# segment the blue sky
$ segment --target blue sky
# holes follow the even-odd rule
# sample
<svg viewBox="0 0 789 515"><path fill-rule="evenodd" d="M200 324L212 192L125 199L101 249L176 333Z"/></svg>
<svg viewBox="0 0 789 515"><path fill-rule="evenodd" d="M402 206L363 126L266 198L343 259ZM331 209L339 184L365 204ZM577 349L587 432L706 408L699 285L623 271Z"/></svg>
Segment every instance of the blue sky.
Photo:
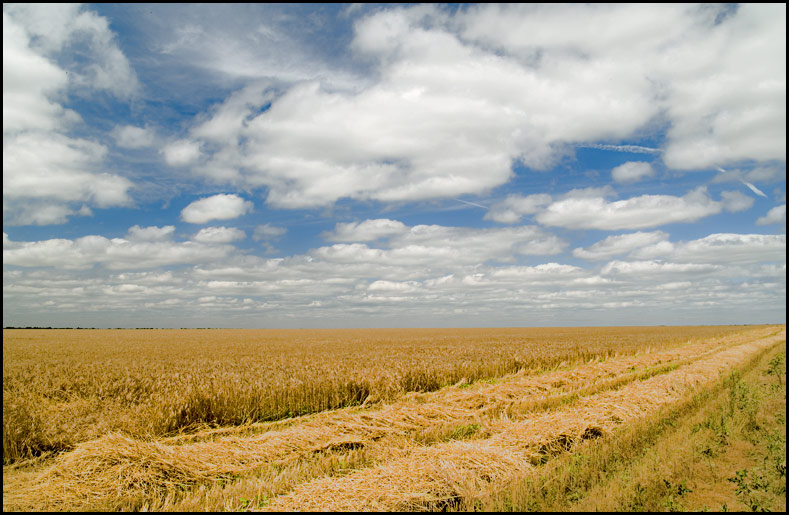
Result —
<svg viewBox="0 0 789 515"><path fill-rule="evenodd" d="M3 4L3 326L158 327L428 327L786 323L786 4L752 5L365 5Z"/></svg>

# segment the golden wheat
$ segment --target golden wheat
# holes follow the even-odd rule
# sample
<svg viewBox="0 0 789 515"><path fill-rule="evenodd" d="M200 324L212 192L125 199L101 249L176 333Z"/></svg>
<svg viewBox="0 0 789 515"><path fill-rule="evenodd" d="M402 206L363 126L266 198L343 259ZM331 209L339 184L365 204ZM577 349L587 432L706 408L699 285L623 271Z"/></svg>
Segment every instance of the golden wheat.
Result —
<svg viewBox="0 0 789 515"><path fill-rule="evenodd" d="M273 420L376 401L389 401L405 393L433 391L447 385L498 377L523 369L535 370L657 349L670 349L694 339L727 338L746 329L740 326L693 327L432 329L348 330L3 330L3 438L4 464L48 452L73 449L76 444L116 431L136 436L162 436L208 425L215 427Z"/></svg>

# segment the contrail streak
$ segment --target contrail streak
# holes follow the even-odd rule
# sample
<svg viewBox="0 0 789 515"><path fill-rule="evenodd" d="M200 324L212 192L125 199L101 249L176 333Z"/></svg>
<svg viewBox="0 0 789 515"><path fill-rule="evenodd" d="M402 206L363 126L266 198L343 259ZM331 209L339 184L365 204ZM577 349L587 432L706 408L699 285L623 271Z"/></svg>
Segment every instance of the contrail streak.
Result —
<svg viewBox="0 0 789 515"><path fill-rule="evenodd" d="M591 144L589 145L577 145L578 147L585 148L590 148L602 150L607 150L620 152L641 153L653 154L662 153L661 149L632 145L621 145L599 144Z"/></svg>
<svg viewBox="0 0 789 515"><path fill-rule="evenodd" d="M485 206L471 202L470 202L455 198L454 200L467 204L485 209L489 209Z"/></svg>
<svg viewBox="0 0 789 515"><path fill-rule="evenodd" d="M751 183L740 179L740 181L753 191L755 193L765 198L768 198L768 196L754 185Z"/></svg>
<svg viewBox="0 0 789 515"><path fill-rule="evenodd" d="M753 192L761 197L768 198L768 196L754 185L752 183L748 182L741 178L739 178L739 181L749 188ZM717 170L722 173L727 173L727 171L720 167L716 167Z"/></svg>

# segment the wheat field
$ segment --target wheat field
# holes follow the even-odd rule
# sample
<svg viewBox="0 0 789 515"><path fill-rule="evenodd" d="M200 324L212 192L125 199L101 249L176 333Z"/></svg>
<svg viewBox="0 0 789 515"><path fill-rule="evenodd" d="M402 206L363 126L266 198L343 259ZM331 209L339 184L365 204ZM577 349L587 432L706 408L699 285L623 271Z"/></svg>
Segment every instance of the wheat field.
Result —
<svg viewBox="0 0 789 515"><path fill-rule="evenodd" d="M3 330L4 509L197 510L201 509L348 510L436 510L476 508L494 500L502 490L582 443L613 434L683 400L724 373L785 342L785 326L697 326L689 327L535 328L380 330Z"/></svg>

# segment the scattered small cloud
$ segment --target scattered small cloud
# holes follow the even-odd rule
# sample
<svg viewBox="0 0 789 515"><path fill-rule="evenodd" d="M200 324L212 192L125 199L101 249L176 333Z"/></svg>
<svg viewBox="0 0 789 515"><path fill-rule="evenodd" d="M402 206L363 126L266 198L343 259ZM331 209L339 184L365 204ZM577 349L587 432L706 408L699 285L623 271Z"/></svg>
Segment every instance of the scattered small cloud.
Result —
<svg viewBox="0 0 789 515"><path fill-rule="evenodd" d="M725 210L729 212L741 212L750 209L754 203L754 199L738 191L722 191L721 196L722 202Z"/></svg>
<svg viewBox="0 0 789 515"><path fill-rule="evenodd" d="M198 162L201 156L200 144L199 142L186 139L182 139L171 143L165 146L162 150L166 163L171 166L187 166L192 165Z"/></svg>
<svg viewBox="0 0 789 515"><path fill-rule="evenodd" d="M550 195L546 194L536 194L525 196L515 194L508 196L503 200L494 204L484 216L484 220L491 220L496 222L509 224L518 223L524 215L531 215L536 213L546 206L551 203L552 199Z"/></svg>
<svg viewBox="0 0 789 515"><path fill-rule="evenodd" d="M153 146L155 141L155 131L147 127L138 127L130 125L118 125L110 132L119 147L125 148L136 149L144 148Z"/></svg>
<svg viewBox="0 0 789 515"><path fill-rule="evenodd" d="M766 215L757 219L755 223L760 226L766 225L777 224L783 224L785 227L786 221L786 206L784 203L783 205L777 206L770 209Z"/></svg>
<svg viewBox="0 0 789 515"><path fill-rule="evenodd" d="M222 227L207 227L202 229L192 237L192 240L201 243L221 243L219 244L229 243L242 240L246 238L246 234L244 231L237 228L220 226Z"/></svg>
<svg viewBox="0 0 789 515"><path fill-rule="evenodd" d="M655 172L651 164L646 162L630 161L632 162L627 162L614 168L611 173L612 179L617 182L624 183L630 183L639 181L645 178L654 176Z"/></svg>
<svg viewBox="0 0 789 515"><path fill-rule="evenodd" d="M253 239L257 241L264 240L270 240L277 239L287 233L287 229L283 227L276 226L269 224L263 224L255 227L253 234Z"/></svg>
<svg viewBox="0 0 789 515"><path fill-rule="evenodd" d="M621 230L650 228L673 223L689 223L711 215L720 213L724 207L723 203L713 200L707 193L706 188L700 187L681 197L666 195L644 195L624 200L609 202L598 196L563 199L552 203L534 217L540 224L575 229Z"/></svg>
<svg viewBox="0 0 789 515"><path fill-rule="evenodd" d="M386 238L406 232L409 229L403 223L396 220L384 219L373 219L360 222L337 223L333 231L323 233L322 236L325 240L336 242L353 242L372 241L381 238Z"/></svg>
<svg viewBox="0 0 789 515"><path fill-rule="evenodd" d="M128 231L126 238L132 241L168 241L172 239L175 232L175 226L171 225L160 227L156 226L142 227L138 225L133 225Z"/></svg>
<svg viewBox="0 0 789 515"><path fill-rule="evenodd" d="M645 232L639 232L614 236L610 236L599 242L587 248L577 248L573 250L573 256L591 261L597 261L609 259L615 256L629 253L637 249L667 240L669 235L663 231Z"/></svg>
<svg viewBox="0 0 789 515"><path fill-rule="evenodd" d="M234 194L218 194L213 196L205 198L192 202L181 211L181 219L187 223L202 224L214 220L227 220L237 218L253 210L253 203L242 198Z"/></svg>

